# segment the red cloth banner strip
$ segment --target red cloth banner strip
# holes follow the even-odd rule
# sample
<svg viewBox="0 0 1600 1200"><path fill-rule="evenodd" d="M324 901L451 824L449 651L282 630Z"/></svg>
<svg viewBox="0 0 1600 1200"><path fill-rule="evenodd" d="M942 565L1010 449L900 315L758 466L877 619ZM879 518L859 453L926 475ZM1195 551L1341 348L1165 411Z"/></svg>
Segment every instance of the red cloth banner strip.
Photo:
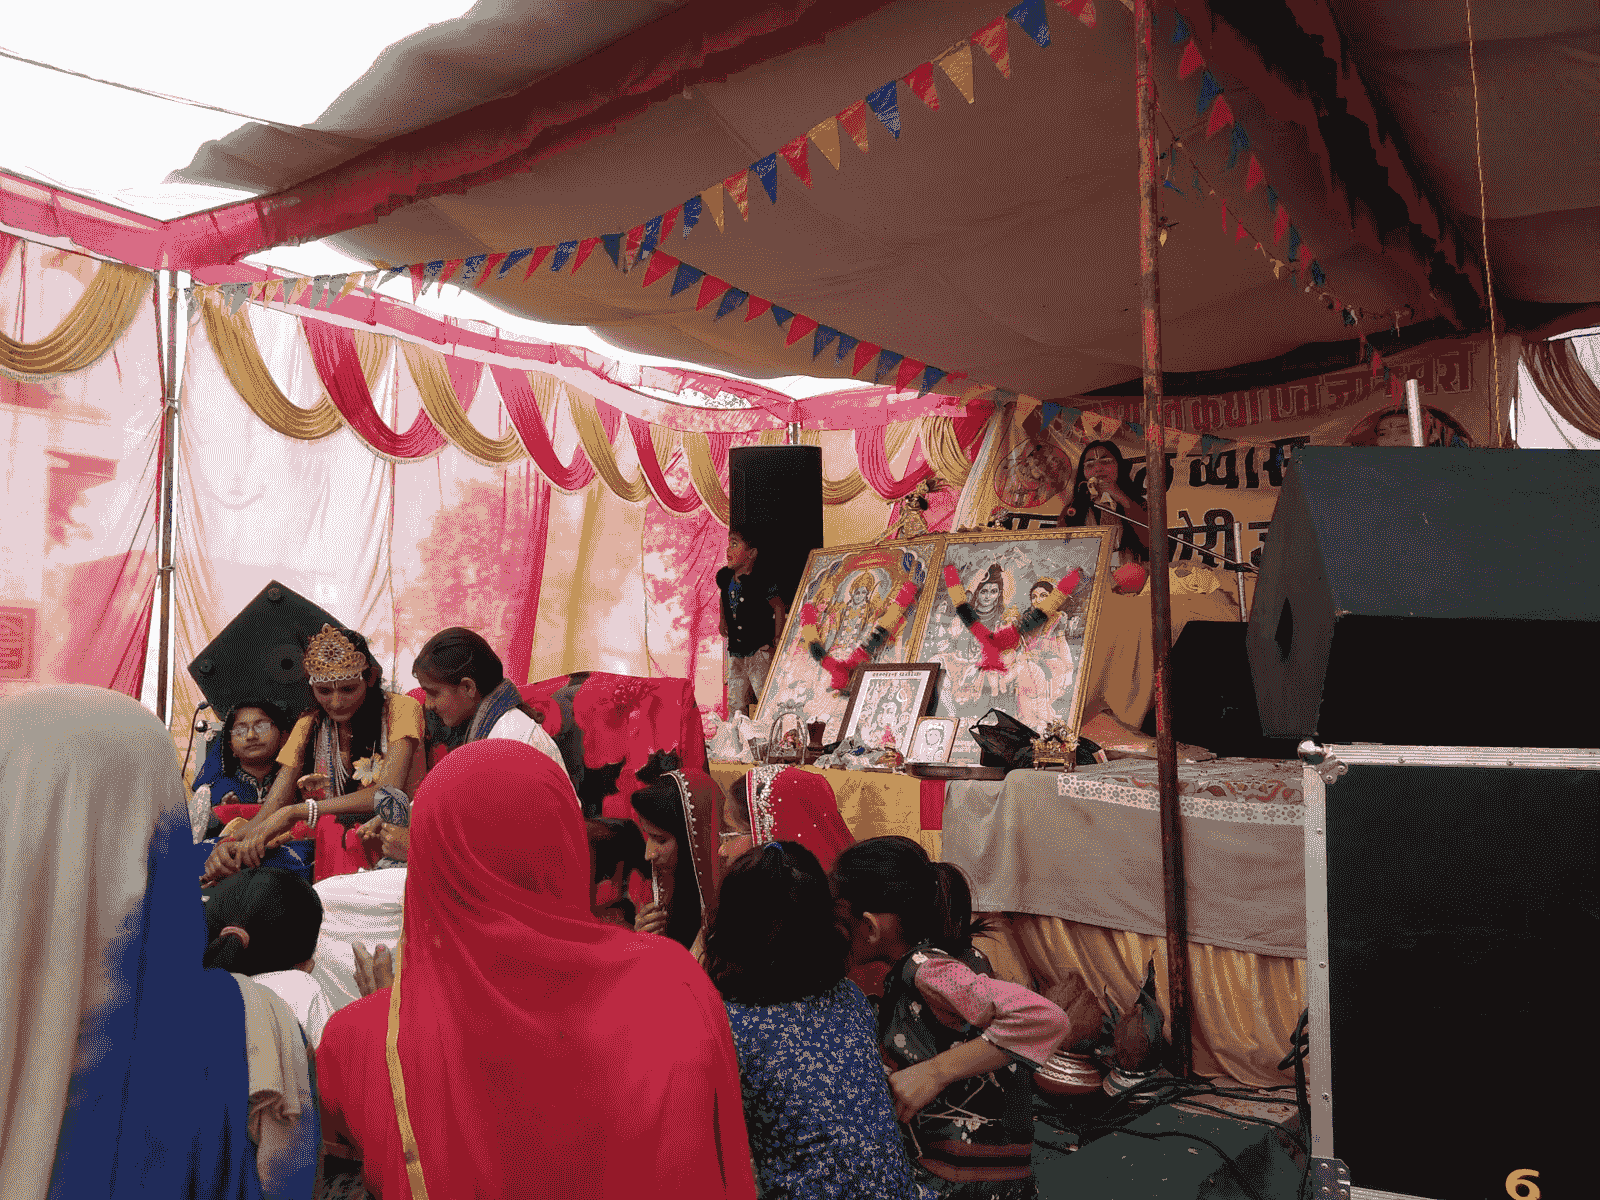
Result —
<svg viewBox="0 0 1600 1200"><path fill-rule="evenodd" d="M932 468L923 454L919 437L903 477L897 480L892 475L885 449L885 434L883 426L856 429L854 436L859 471L869 487L883 499L891 501L900 499L909 494L925 479L932 475Z"/></svg>
<svg viewBox="0 0 1600 1200"><path fill-rule="evenodd" d="M419 412L406 432L397 433L384 424L375 407L357 356L354 330L314 319L301 321L319 377L341 415L354 432L381 455L394 459L412 461L426 458L440 451L446 444L445 438L424 411Z"/></svg>
<svg viewBox="0 0 1600 1200"><path fill-rule="evenodd" d="M508 414L538 470L556 486L567 492L581 491L593 480L595 473L581 446L576 449L571 464L562 464L556 453L533 394L526 372L510 367L494 365L491 369Z"/></svg>
<svg viewBox="0 0 1600 1200"><path fill-rule="evenodd" d="M641 419L629 414L627 420L642 472L651 491L659 503L669 511L684 516L700 506L701 499L691 484L686 495L680 496L673 493L658 462L653 445L649 424Z"/></svg>
<svg viewBox="0 0 1600 1200"><path fill-rule="evenodd" d="M534 476L529 526L524 548L524 558L513 598L516 614L507 648L505 667L508 677L519 684L528 681L531 665L531 649L537 618L547 549L552 493L551 481L536 472Z"/></svg>

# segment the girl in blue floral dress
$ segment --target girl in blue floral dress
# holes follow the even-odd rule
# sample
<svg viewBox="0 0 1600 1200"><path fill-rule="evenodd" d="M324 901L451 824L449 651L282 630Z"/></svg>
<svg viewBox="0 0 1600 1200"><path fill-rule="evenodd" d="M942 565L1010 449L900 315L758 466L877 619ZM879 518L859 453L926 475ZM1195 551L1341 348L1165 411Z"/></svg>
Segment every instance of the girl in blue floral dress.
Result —
<svg viewBox="0 0 1600 1200"><path fill-rule="evenodd" d="M815 856L797 842L770 842L742 854L725 877L707 940L706 969L725 1000L739 1061L744 1108L759 1194L765 1200L909 1200L920 1196L901 1139L877 1043L875 1017L864 994L844 976L848 944L836 921L828 880Z"/></svg>

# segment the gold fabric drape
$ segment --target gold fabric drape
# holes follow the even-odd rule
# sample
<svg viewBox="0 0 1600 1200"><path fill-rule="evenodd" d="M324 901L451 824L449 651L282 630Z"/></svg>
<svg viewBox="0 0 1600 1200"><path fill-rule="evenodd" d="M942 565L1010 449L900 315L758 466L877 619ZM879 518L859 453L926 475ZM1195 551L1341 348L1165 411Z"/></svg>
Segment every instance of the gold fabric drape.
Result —
<svg viewBox="0 0 1600 1200"><path fill-rule="evenodd" d="M119 264L102 263L80 298L53 331L32 342L19 341L0 331L0 374L24 383L78 373L99 360L123 335L135 319L153 284L153 277L146 272Z"/></svg>
<svg viewBox="0 0 1600 1200"><path fill-rule="evenodd" d="M712 460L708 437L704 432L686 431L681 436L691 478L696 491L719 522L725 525L730 521L730 501Z"/></svg>
<svg viewBox="0 0 1600 1200"><path fill-rule="evenodd" d="M342 427L340 416L325 390L312 408L304 409L290 402L269 374L243 309L230 314L214 296L202 294L201 310L207 336L230 383L256 416L277 432L299 440L316 440L326 437Z"/></svg>
<svg viewBox="0 0 1600 1200"><path fill-rule="evenodd" d="M972 465L963 452L954 430L952 418L943 416L926 416L921 419L921 434L924 453L938 478L949 488L960 489L966 481Z"/></svg>
<svg viewBox="0 0 1600 1200"><path fill-rule="evenodd" d="M642 471L632 481L624 479L612 445L608 438L592 397L569 384L566 389L572 415L582 445L599 477L614 494L631 503L642 503L651 495Z"/></svg>
<svg viewBox="0 0 1600 1200"><path fill-rule="evenodd" d="M1288 1052L1293 1031L1306 1001L1305 961L1299 959L1272 957L1193 942L1189 946L1191 1025L1195 1070L1204 1076L1226 1076L1252 1087L1272 1087L1293 1081L1291 1073L1277 1071L1277 1064ZM1070 970L1080 971L1097 997L1109 993L1121 1011L1126 1012L1144 979L1147 965L1154 958L1158 996L1167 995L1167 955L1165 938L1090 926L1052 917L1025 914L987 915L995 938L1031 977L1017 982L1030 982L1042 991L1061 981Z"/></svg>
<svg viewBox="0 0 1600 1200"><path fill-rule="evenodd" d="M527 454L514 428L499 438L490 438L473 427L454 391L443 354L412 342L402 342L401 346L409 369L419 392L424 410L448 440L473 458L487 466L502 466L525 458Z"/></svg>
<svg viewBox="0 0 1600 1200"><path fill-rule="evenodd" d="M1528 343L1524 346L1521 357L1535 385L1554 411L1572 426L1590 438L1600 438L1600 388L1577 358L1571 339Z"/></svg>

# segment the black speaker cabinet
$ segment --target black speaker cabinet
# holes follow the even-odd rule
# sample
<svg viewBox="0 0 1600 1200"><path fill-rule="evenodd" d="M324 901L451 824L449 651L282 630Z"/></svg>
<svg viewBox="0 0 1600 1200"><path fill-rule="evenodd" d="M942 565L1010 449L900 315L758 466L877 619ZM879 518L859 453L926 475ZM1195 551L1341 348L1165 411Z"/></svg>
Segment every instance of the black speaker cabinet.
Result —
<svg viewBox="0 0 1600 1200"><path fill-rule="evenodd" d="M303 641L317 634L325 623L340 627L340 620L275 580L256 596L190 664L187 669L219 719L243 699L263 699L275 703L291 718L312 705L312 696L303 665Z"/></svg>
<svg viewBox="0 0 1600 1200"><path fill-rule="evenodd" d="M1298 739L1263 736L1246 649L1247 626L1241 622L1189 621L1171 650L1172 707L1174 735L1177 741L1210 749L1220 757L1294 759ZM1145 721L1144 732L1156 735L1154 711Z"/></svg>
<svg viewBox="0 0 1600 1200"><path fill-rule="evenodd" d="M1600 1063L1591 1026L1593 953L1600 933L1600 752L1329 746L1349 770L1323 787L1307 786L1307 931L1313 1157L1343 1163L1355 1192L1459 1200L1574 1196L1593 1188L1591 1082ZM1548 766L1562 758L1580 766Z"/></svg>
<svg viewBox="0 0 1600 1200"><path fill-rule="evenodd" d="M823 547L822 490L822 463L820 446L781 446L734 447L729 453L730 497L730 523L748 529L759 548L764 562L776 574L787 603L797 590L810 550Z"/></svg>
<svg viewBox="0 0 1600 1200"><path fill-rule="evenodd" d="M1320 737L1325 741L1431 745L1600 746L1600 723L1577 693L1600 669L1600 532L1600 455L1576 451L1308 447L1297 451L1286 475L1264 554L1248 635L1249 657L1263 728L1267 736Z"/></svg>

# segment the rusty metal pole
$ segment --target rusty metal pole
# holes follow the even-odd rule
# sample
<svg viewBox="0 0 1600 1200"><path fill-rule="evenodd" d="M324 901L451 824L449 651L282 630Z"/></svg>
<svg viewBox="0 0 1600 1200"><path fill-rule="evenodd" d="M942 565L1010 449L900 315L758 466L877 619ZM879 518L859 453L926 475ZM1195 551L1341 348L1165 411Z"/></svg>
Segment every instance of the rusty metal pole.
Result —
<svg viewBox="0 0 1600 1200"><path fill-rule="evenodd" d="M158 576L161 584L159 622L156 705L158 718L170 725L169 696L169 662L172 614L173 566L173 511L175 463L176 414L178 393L177 368L177 327L179 294L176 272L165 272L167 285L167 325L161 350L163 361L162 461L160 465L160 524L158 544Z"/></svg>
<svg viewBox="0 0 1600 1200"><path fill-rule="evenodd" d="M1166 465L1160 329L1158 179L1156 143L1156 100L1153 73L1153 27L1151 0L1135 0L1135 62L1139 147L1141 335L1146 437L1147 495L1153 625L1154 690L1168 972L1168 993L1175 1071L1187 1076L1192 1066L1188 995L1186 885L1178 794L1176 748L1172 726L1170 678L1171 615L1166 503Z"/></svg>

